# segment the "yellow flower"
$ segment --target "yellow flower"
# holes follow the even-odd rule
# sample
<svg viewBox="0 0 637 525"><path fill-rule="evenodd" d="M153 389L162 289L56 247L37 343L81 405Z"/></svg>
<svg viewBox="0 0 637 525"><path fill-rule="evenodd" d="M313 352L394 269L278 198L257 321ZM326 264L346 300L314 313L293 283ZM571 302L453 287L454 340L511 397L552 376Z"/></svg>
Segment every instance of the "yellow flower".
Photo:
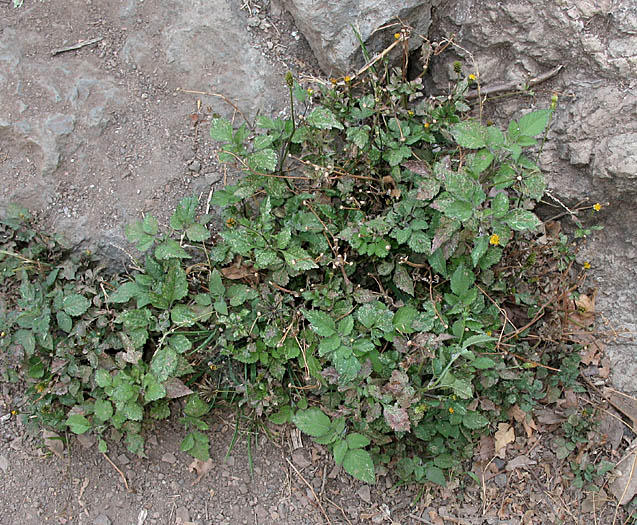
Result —
<svg viewBox="0 0 637 525"><path fill-rule="evenodd" d="M430 127L430 123L429 122L425 122L423 125L425 129L428 129Z"/></svg>
<svg viewBox="0 0 637 525"><path fill-rule="evenodd" d="M313 95L313 91L310 87L308 90L307 88L307 92L309 96L312 96Z"/></svg>
<svg viewBox="0 0 637 525"><path fill-rule="evenodd" d="M16 410L12 410L11 413L14 417L15 416L18 414L18 411Z"/></svg>
<svg viewBox="0 0 637 525"><path fill-rule="evenodd" d="M597 212L599 212L603 206L598 202L593 205L593 210Z"/></svg>
<svg viewBox="0 0 637 525"><path fill-rule="evenodd" d="M500 239L498 234L494 234L490 236L489 241L490 244L496 246L500 244Z"/></svg>
<svg viewBox="0 0 637 525"><path fill-rule="evenodd" d="M410 110L408 110L408 114L409 116L413 116L414 115L414 111Z"/></svg>
<svg viewBox="0 0 637 525"><path fill-rule="evenodd" d="M474 82L476 79L477 78L475 74L469 74L468 76L468 80L472 82Z"/></svg>
<svg viewBox="0 0 637 525"><path fill-rule="evenodd" d="M344 81L347 83L351 82L352 79L351 76L347 75L344 77Z"/></svg>
<svg viewBox="0 0 637 525"><path fill-rule="evenodd" d="M451 407L448 409L450 414L453 414L454 413L454 409Z"/></svg>
<svg viewBox="0 0 637 525"><path fill-rule="evenodd" d="M398 32L394 34L394 38L398 40L399 38L400 40L401 35L402 34Z"/></svg>
<svg viewBox="0 0 637 525"><path fill-rule="evenodd" d="M233 228L236 224L236 220L233 218L231 217L226 220L226 224L229 228Z"/></svg>
<svg viewBox="0 0 637 525"><path fill-rule="evenodd" d="M486 332L486 335L490 337L492 334L492 330L491 332L490 330Z"/></svg>
<svg viewBox="0 0 637 525"><path fill-rule="evenodd" d="M338 84L337 83L337 79L335 78L330 78L330 82L334 85Z"/></svg>
<svg viewBox="0 0 637 525"><path fill-rule="evenodd" d="M588 262L584 262L583 267L587 270L591 268L591 264Z"/></svg>
<svg viewBox="0 0 637 525"><path fill-rule="evenodd" d="M5 337L6 335L7 334L3 331L1 332L0 333L0 337Z"/></svg>

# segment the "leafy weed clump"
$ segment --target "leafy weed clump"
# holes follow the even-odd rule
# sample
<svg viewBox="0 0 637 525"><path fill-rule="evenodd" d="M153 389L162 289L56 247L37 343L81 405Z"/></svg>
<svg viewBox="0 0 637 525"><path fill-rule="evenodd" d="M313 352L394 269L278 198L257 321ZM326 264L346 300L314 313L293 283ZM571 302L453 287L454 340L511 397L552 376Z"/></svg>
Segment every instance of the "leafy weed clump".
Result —
<svg viewBox="0 0 637 525"><path fill-rule="evenodd" d="M4 285L15 283L2 315L2 347L25 358L13 375L27 378L30 402L20 409L27 421L55 429L97 435L101 452L107 450L106 430L116 429L131 451L144 456L143 426L149 419L169 416L171 399L186 397L182 421L191 429L180 447L202 461L210 457L205 417L214 402L225 398L245 413L266 417L275 424L291 423L332 452L335 462L356 478L373 484L378 473L392 466L404 481L444 483L451 475L462 473L481 437L495 430L512 409L523 414L574 384L578 372L579 350L563 338L550 306L576 289L558 239L552 238L532 210L545 192L544 177L529 151L545 133L556 103L513 120L505 131L465 117L470 109L464 97L476 76L461 78L449 96L426 97L420 81L406 81L402 71L386 66L363 77L343 79L313 90L303 88L288 74L291 112L289 118L258 117L255 127L215 118L210 136L221 144L220 160L238 165L245 175L235 184L214 192L210 204L222 210L223 226L212 241L208 215L197 217L197 198L184 198L171 218L169 233L163 233L152 214L127 228L127 235L144 257L127 276L104 277L89 259L59 259L32 252L35 233L13 215L4 222L7 235L0 260Z"/></svg>

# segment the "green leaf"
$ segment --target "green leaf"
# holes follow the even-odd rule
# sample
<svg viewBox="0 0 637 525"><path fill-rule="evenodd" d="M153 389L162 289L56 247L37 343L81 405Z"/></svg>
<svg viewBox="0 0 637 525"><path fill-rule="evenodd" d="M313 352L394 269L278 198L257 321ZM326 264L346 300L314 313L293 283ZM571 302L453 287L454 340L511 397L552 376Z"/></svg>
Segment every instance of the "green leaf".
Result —
<svg viewBox="0 0 637 525"><path fill-rule="evenodd" d="M198 394L193 394L188 397L188 399L184 408L184 413L189 416L193 417L198 418L203 416L209 412L210 408L209 404L204 401Z"/></svg>
<svg viewBox="0 0 637 525"><path fill-rule="evenodd" d="M66 423L69 427L72 432L76 434L82 434L86 432L91 428L91 424L88 419L84 416L79 414L75 414L67 417Z"/></svg>
<svg viewBox="0 0 637 525"><path fill-rule="evenodd" d="M147 214L144 218L142 225L143 231L148 235L155 236L158 232L158 222L156 218L151 214Z"/></svg>
<svg viewBox="0 0 637 525"><path fill-rule="evenodd" d="M180 354L184 353L192 348L192 344L188 338L184 335L178 334L179 335L171 336L168 341L169 346L173 348L176 352Z"/></svg>
<svg viewBox="0 0 637 525"><path fill-rule="evenodd" d="M418 311L414 307L407 305L397 310L393 318L393 324L396 329L400 332L405 334L409 334L416 331L412 328L412 324L418 315Z"/></svg>
<svg viewBox="0 0 637 525"><path fill-rule="evenodd" d="M462 423L466 427L472 430L483 428L489 424L489 420L484 416L478 412L474 411L469 411L463 417Z"/></svg>
<svg viewBox="0 0 637 525"><path fill-rule="evenodd" d="M67 314L75 317L79 316L83 314L89 309L90 303L86 298L81 295L77 294L70 294L72 295L65 296L62 302L62 307Z"/></svg>
<svg viewBox="0 0 637 525"><path fill-rule="evenodd" d="M213 118L211 124L210 133L211 139L222 142L232 142L233 138L233 131L232 124L227 119L221 118Z"/></svg>
<svg viewBox="0 0 637 525"><path fill-rule="evenodd" d="M332 361L339 375L341 383L346 383L353 380L358 374L361 368L361 365L359 361L352 353L352 349L347 347L341 346L332 356Z"/></svg>
<svg viewBox="0 0 637 525"><path fill-rule="evenodd" d="M135 454L141 457L146 457L144 450L144 438L139 434L135 432L127 432L125 439L125 443L127 448L130 452Z"/></svg>
<svg viewBox="0 0 637 525"><path fill-rule="evenodd" d="M455 271L451 278L451 288L454 294L459 296L463 296L473 284L475 281L475 277L474 273L463 265L460 265Z"/></svg>
<svg viewBox="0 0 637 525"><path fill-rule="evenodd" d="M150 369L157 378L159 382L162 382L169 378L176 370L178 362L178 355L175 350L169 347L163 347L156 351L151 361Z"/></svg>
<svg viewBox="0 0 637 525"><path fill-rule="evenodd" d="M313 437L319 437L327 434L330 430L330 419L318 408L312 407L305 410L298 410L294 415L292 419L296 426L303 432Z"/></svg>
<svg viewBox="0 0 637 525"><path fill-rule="evenodd" d="M318 268L318 266L307 252L302 248L297 246L297 247L291 246L288 250L283 252L286 263L293 269L299 271L305 271L311 269Z"/></svg>
<svg viewBox="0 0 637 525"><path fill-rule="evenodd" d="M192 445L186 450L190 455L199 460L204 462L210 459L210 446L209 437L205 434L199 431L193 431L187 437L192 435ZM184 450L183 443L182 444L182 450Z"/></svg>
<svg viewBox="0 0 637 525"><path fill-rule="evenodd" d="M493 199L491 202L491 208L493 212L493 216L496 218L500 218L504 217L507 213L509 209L509 199L507 195L504 191L500 191Z"/></svg>
<svg viewBox="0 0 637 525"><path fill-rule="evenodd" d="M375 477L374 464L370 454L363 449L357 448L358 449L348 450L343 461L343 466L344 470L355 478L364 482L371 484L375 484Z"/></svg>
<svg viewBox="0 0 637 525"><path fill-rule="evenodd" d="M209 279L209 290L212 295L216 297L223 297L226 290L223 284L220 272L215 268L211 273Z"/></svg>
<svg viewBox="0 0 637 525"><path fill-rule="evenodd" d="M24 350L27 355L31 355L35 352L36 343L35 336L31 330L18 330L14 335L14 340L22 346Z"/></svg>
<svg viewBox="0 0 637 525"><path fill-rule="evenodd" d="M96 384L100 387L105 388L111 386L112 382L112 378L109 372L104 369L100 368L95 371L95 378Z"/></svg>
<svg viewBox="0 0 637 525"><path fill-rule="evenodd" d="M483 236L475 239L474 242L474 247L471 253L471 258L474 268L477 266L480 260L488 250L489 242L489 236Z"/></svg>
<svg viewBox="0 0 637 525"><path fill-rule="evenodd" d="M125 226L125 234L128 240L136 245L137 250L143 252L149 249L152 245L155 239L155 236L147 234L144 230L144 225L141 220Z"/></svg>
<svg viewBox="0 0 637 525"><path fill-rule="evenodd" d="M432 465L433 466L428 466L425 470L425 476L427 480L444 487L446 486L446 481L444 473L441 469L437 467Z"/></svg>
<svg viewBox="0 0 637 525"><path fill-rule="evenodd" d="M322 357L340 348L341 344L341 337L337 334L335 334L322 340L319 344L318 350L319 352L319 356Z"/></svg>
<svg viewBox="0 0 637 525"><path fill-rule="evenodd" d="M136 421L141 421L143 418L143 409L137 402L133 401L125 404L122 410L123 415L129 420Z"/></svg>
<svg viewBox="0 0 637 525"><path fill-rule="evenodd" d="M328 130L334 128L343 130L343 126L337 119L335 115L328 109L319 105L307 116L307 123L316 128Z"/></svg>
<svg viewBox="0 0 637 525"><path fill-rule="evenodd" d="M292 422L292 411L291 406L287 405L280 408L280 410L272 414L268 418L268 420L275 424L281 425Z"/></svg>
<svg viewBox="0 0 637 525"><path fill-rule="evenodd" d="M345 455L348 450L348 446L347 441L341 439L334 444L333 451L334 460L337 465L341 465L345 457Z"/></svg>
<svg viewBox="0 0 637 525"><path fill-rule="evenodd" d="M99 421L104 422L108 420L112 417L114 412L111 402L107 400L97 399L94 406L94 412L95 416Z"/></svg>
<svg viewBox="0 0 637 525"><path fill-rule="evenodd" d="M464 350L469 347L475 345L496 340L496 338L489 336L485 334L479 334L470 337L464 340L462 344L462 349Z"/></svg>
<svg viewBox="0 0 637 525"><path fill-rule="evenodd" d="M410 295L414 297L414 284L412 279L408 271L404 265L397 264L395 269L393 279L393 281L397 288Z"/></svg>
<svg viewBox="0 0 637 525"><path fill-rule="evenodd" d="M470 382L466 380L455 378L450 385L453 391L454 395L462 399L471 399L473 396L473 388Z"/></svg>
<svg viewBox="0 0 637 525"><path fill-rule="evenodd" d="M210 238L211 235L207 228L203 225L198 223L194 223L186 229L186 234L189 240L193 242L202 242Z"/></svg>
<svg viewBox="0 0 637 525"><path fill-rule="evenodd" d="M467 148L476 149L486 147L487 128L475 121L464 121L454 125L451 129L451 132L459 146Z"/></svg>
<svg viewBox="0 0 637 525"><path fill-rule="evenodd" d="M346 438L349 449L356 449L365 447L370 444L370 440L365 436L361 434L357 433L351 433L346 436Z"/></svg>
<svg viewBox="0 0 637 525"><path fill-rule="evenodd" d="M495 361L490 358L486 357L480 357L470 362L471 366L472 366L478 369L487 369L495 367Z"/></svg>
<svg viewBox="0 0 637 525"><path fill-rule="evenodd" d="M174 324L183 327L187 327L191 326L195 323L197 316L193 311L190 306L182 304L178 304L171 309L171 319Z"/></svg>
<svg viewBox="0 0 637 525"><path fill-rule="evenodd" d="M281 262L281 260L275 251L270 249L260 249L255 251L255 269L262 269L275 264Z"/></svg>
<svg viewBox="0 0 637 525"><path fill-rule="evenodd" d="M145 390L144 399L147 402L149 402L164 398L166 395L166 389L161 383L157 382L152 374L147 374L147 376L153 377L153 381L149 383Z"/></svg>
<svg viewBox="0 0 637 525"><path fill-rule="evenodd" d="M362 148L366 146L369 140L368 130L366 125L362 127L352 127L348 128L347 133L347 140L354 143L357 147Z"/></svg>
<svg viewBox="0 0 637 525"><path fill-rule="evenodd" d="M514 230L518 231L533 230L539 226L541 222L533 213L527 210L519 209L513 209L504 217L504 222Z"/></svg>
<svg viewBox="0 0 637 525"><path fill-rule="evenodd" d="M171 227L176 230L182 230L193 224L195 220L196 209L198 205L198 199L194 196L186 196L178 204L170 220Z"/></svg>
<svg viewBox="0 0 637 525"><path fill-rule="evenodd" d="M543 109L526 114L518 121L518 125L517 127L520 135L525 136L533 137L543 132L548 124L551 113L551 109Z"/></svg>
<svg viewBox="0 0 637 525"><path fill-rule="evenodd" d="M278 158L276 152L271 149L265 149L252 153L248 158L248 164L251 169L255 171L261 171L272 172L276 169Z"/></svg>
<svg viewBox="0 0 637 525"><path fill-rule="evenodd" d="M310 323L310 328L316 333L321 336L326 337L333 336L336 332L336 322L325 312L317 310L313 310L311 311L302 309L301 312Z"/></svg>
<svg viewBox="0 0 637 525"><path fill-rule="evenodd" d="M342 319L338 322L337 329L338 333L342 336L349 336L353 329L354 325L354 320L353 316L349 315Z"/></svg>
<svg viewBox="0 0 637 525"><path fill-rule="evenodd" d="M120 285L114 293L109 296L109 301L117 304L124 303L128 302L131 298L135 297L140 291L139 285L135 282L130 281Z"/></svg>
<svg viewBox="0 0 637 525"><path fill-rule="evenodd" d="M172 239L167 239L156 247L155 252L155 258L159 260L177 259L181 259L190 258L186 251L180 246L178 242Z"/></svg>

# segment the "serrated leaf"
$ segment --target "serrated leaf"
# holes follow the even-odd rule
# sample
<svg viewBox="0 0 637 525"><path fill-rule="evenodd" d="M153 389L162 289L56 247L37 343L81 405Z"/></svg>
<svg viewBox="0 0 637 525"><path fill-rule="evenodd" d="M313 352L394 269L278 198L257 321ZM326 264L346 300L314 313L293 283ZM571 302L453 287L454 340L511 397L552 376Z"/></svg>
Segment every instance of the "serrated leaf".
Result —
<svg viewBox="0 0 637 525"><path fill-rule="evenodd" d="M66 423L69 427L72 432L76 434L82 434L86 432L91 429L91 424L85 416L79 414L75 414L67 417Z"/></svg>
<svg viewBox="0 0 637 525"><path fill-rule="evenodd" d="M215 297L223 297L226 290L223 284L220 272L215 268L211 273L209 279L209 290L211 294Z"/></svg>
<svg viewBox="0 0 637 525"><path fill-rule="evenodd" d="M365 125L361 127L352 127L348 128L347 133L347 140L354 143L358 148L363 148L367 145L369 138L368 132Z"/></svg>
<svg viewBox="0 0 637 525"><path fill-rule="evenodd" d="M156 381L151 381L145 390L144 399L147 403L153 401L166 397L166 389L163 385Z"/></svg>
<svg viewBox="0 0 637 525"><path fill-rule="evenodd" d="M125 234L128 240L136 245L137 250L143 252L149 249L152 245L156 237L145 233L142 221L137 221L134 223L126 225L125 230Z"/></svg>
<svg viewBox="0 0 637 525"><path fill-rule="evenodd" d="M517 127L520 135L525 136L533 137L543 132L548 124L551 113L551 109L544 109L528 113L519 119Z"/></svg>
<svg viewBox="0 0 637 525"><path fill-rule="evenodd" d="M222 118L213 118L211 124L210 135L213 140L224 142L232 142L233 138L233 128L231 122L226 119Z"/></svg>
<svg viewBox="0 0 637 525"><path fill-rule="evenodd" d="M348 450L348 443L342 439L334 444L333 448L333 452L334 460L337 465L341 465L343 461Z"/></svg>
<svg viewBox="0 0 637 525"><path fill-rule="evenodd" d="M361 368L361 363L352 353L352 349L348 347L342 346L333 353L331 357L335 368L338 372L341 383L346 383L353 380L358 374Z"/></svg>
<svg viewBox="0 0 637 525"><path fill-rule="evenodd" d="M179 245L179 243L172 239L167 239L156 247L155 252L155 258L159 260L177 259L181 259L190 258L186 251Z"/></svg>
<svg viewBox="0 0 637 525"><path fill-rule="evenodd" d="M304 410L298 410L294 415L292 419L296 426L303 432L313 437L319 437L327 434L330 430L330 419L319 408L314 407Z"/></svg>
<svg viewBox="0 0 637 525"><path fill-rule="evenodd" d="M281 262L281 260L275 251L270 249L260 249L255 251L255 269L260 269L265 268L274 264Z"/></svg>
<svg viewBox="0 0 637 525"><path fill-rule="evenodd" d="M146 457L146 454L144 452L144 438L140 434L132 432L127 432L126 436L124 441L128 450L138 456L142 457Z"/></svg>
<svg viewBox="0 0 637 525"><path fill-rule="evenodd" d="M193 196L186 196L178 204L170 220L170 224L173 229L181 230L186 228L194 223L196 210L198 203L198 199Z"/></svg>
<svg viewBox="0 0 637 525"><path fill-rule="evenodd" d="M318 266L309 254L302 247L291 247L283 253L286 262L293 270L304 271L311 269L318 268Z"/></svg>
<svg viewBox="0 0 637 525"><path fill-rule="evenodd" d="M374 464L370 454L365 450L358 448L359 449L348 450L343 461L343 467L345 471L356 479L371 484L375 484L375 475Z"/></svg>
<svg viewBox="0 0 637 525"><path fill-rule="evenodd" d="M479 357L469 363L474 367L478 369L487 369L495 367L496 362L492 359L487 357Z"/></svg>
<svg viewBox="0 0 637 525"><path fill-rule="evenodd" d="M144 218L142 225L143 232L148 235L155 236L158 232L158 222L156 218L151 214L147 214Z"/></svg>
<svg viewBox="0 0 637 525"><path fill-rule="evenodd" d="M184 408L184 413L189 416L194 417L202 417L210 411L210 406L197 394L192 394L188 399Z"/></svg>
<svg viewBox="0 0 637 525"><path fill-rule="evenodd" d="M462 399L471 399L473 396L473 388L470 382L459 378L455 378L451 385L454 395Z"/></svg>
<svg viewBox="0 0 637 525"><path fill-rule="evenodd" d="M464 121L454 125L451 129L451 132L458 144L463 147L473 149L477 149L486 147L487 128L486 128L477 121Z"/></svg>
<svg viewBox="0 0 637 525"><path fill-rule="evenodd" d="M343 125L339 122L334 114L327 108L320 106L314 109L307 117L307 122L312 126L319 129L323 129L327 130L335 128L343 130Z"/></svg>
<svg viewBox="0 0 637 525"><path fill-rule="evenodd" d="M469 411L463 417L462 423L466 427L472 430L483 428L489 424L489 420L484 416L478 412L474 411Z"/></svg>
<svg viewBox="0 0 637 525"><path fill-rule="evenodd" d="M385 406L383 412L384 418L389 427L396 432L409 432L411 428L409 417L407 410L398 406Z"/></svg>
<svg viewBox="0 0 637 525"><path fill-rule="evenodd" d="M77 294L70 294L72 295L65 296L62 302L62 307L65 313L66 313L70 316L76 317L82 315L89 309L90 303L86 298L81 295Z"/></svg>
<svg viewBox="0 0 637 525"><path fill-rule="evenodd" d="M517 231L533 230L539 226L541 222L533 213L527 210L519 209L512 210L505 216L504 221L508 226Z"/></svg>
<svg viewBox="0 0 637 525"><path fill-rule="evenodd" d="M393 281L397 288L410 295L414 297L414 284L412 279L404 265L398 264L394 271Z"/></svg>
<svg viewBox="0 0 637 525"><path fill-rule="evenodd" d="M275 424L281 425L292 422L292 410L290 406L287 405L280 408L280 410L272 414L268 418L268 420Z"/></svg>
<svg viewBox="0 0 637 525"><path fill-rule="evenodd" d="M141 406L137 403L133 401L133 402L126 403L122 409L122 414L128 419L134 421L141 421L143 418L143 410Z"/></svg>
<svg viewBox="0 0 637 525"><path fill-rule="evenodd" d="M489 236L483 236L475 239L473 249L471 253L471 258L474 269L478 264L480 260L488 250L489 242Z"/></svg>
<svg viewBox="0 0 637 525"><path fill-rule="evenodd" d="M251 154L248 158L248 164L251 169L255 171L261 171L272 172L276 169L278 158L276 152L271 149L265 149Z"/></svg>
<svg viewBox="0 0 637 525"><path fill-rule="evenodd" d="M333 335L325 338L320 342L318 347L319 355L322 357L338 349L341 345L341 339L337 333Z"/></svg>
<svg viewBox="0 0 637 525"><path fill-rule="evenodd" d="M339 321L337 327L338 333L342 336L349 336L354 326L354 320L353 316L349 315Z"/></svg>
<svg viewBox="0 0 637 525"><path fill-rule="evenodd" d="M171 310L171 319L173 323L181 327L188 327L193 325L197 317L193 311L190 306L182 304L176 304Z"/></svg>
<svg viewBox="0 0 637 525"><path fill-rule="evenodd" d="M184 335L178 334L179 335L171 336L168 340L169 346L173 348L177 353L181 354L191 349L192 348L192 344L188 338Z"/></svg>
<svg viewBox="0 0 637 525"><path fill-rule="evenodd" d="M194 223L186 229L186 234L189 240L193 242L201 242L209 239L211 235L207 228L203 225L198 223Z"/></svg>
<svg viewBox="0 0 637 525"><path fill-rule="evenodd" d="M336 322L325 312L317 310L300 310L306 319L310 324L310 328L319 335L324 337L328 337L336 334Z"/></svg>
<svg viewBox="0 0 637 525"><path fill-rule="evenodd" d="M100 368L95 371L95 379L96 383L99 387L106 388L112 384L112 378L109 372L104 369Z"/></svg>

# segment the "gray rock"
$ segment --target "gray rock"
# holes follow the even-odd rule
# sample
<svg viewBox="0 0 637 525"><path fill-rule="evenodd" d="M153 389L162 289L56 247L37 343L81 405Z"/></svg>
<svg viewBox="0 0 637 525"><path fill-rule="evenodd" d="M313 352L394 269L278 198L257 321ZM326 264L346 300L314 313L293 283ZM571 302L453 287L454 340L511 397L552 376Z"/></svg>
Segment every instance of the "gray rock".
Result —
<svg viewBox="0 0 637 525"><path fill-rule="evenodd" d="M431 20L431 6L436 3L430 0L404 0L398 3L381 0L342 0L337 2L326 0L284 0L284 5L289 11L311 47L321 67L327 74L342 75L349 72L364 61L360 46L352 26L358 29L369 53L372 54L381 50L394 40L394 34L399 26L390 27L380 32L379 28L393 22L399 18L414 28L414 39L409 43L413 46L420 44L416 34L427 34Z"/></svg>
<svg viewBox="0 0 637 525"><path fill-rule="evenodd" d="M104 514L99 514L93 521L93 525L111 525L111 520Z"/></svg>
<svg viewBox="0 0 637 525"><path fill-rule="evenodd" d="M9 467L9 462L5 455L0 455L0 470L1 470L5 473L6 473Z"/></svg>

